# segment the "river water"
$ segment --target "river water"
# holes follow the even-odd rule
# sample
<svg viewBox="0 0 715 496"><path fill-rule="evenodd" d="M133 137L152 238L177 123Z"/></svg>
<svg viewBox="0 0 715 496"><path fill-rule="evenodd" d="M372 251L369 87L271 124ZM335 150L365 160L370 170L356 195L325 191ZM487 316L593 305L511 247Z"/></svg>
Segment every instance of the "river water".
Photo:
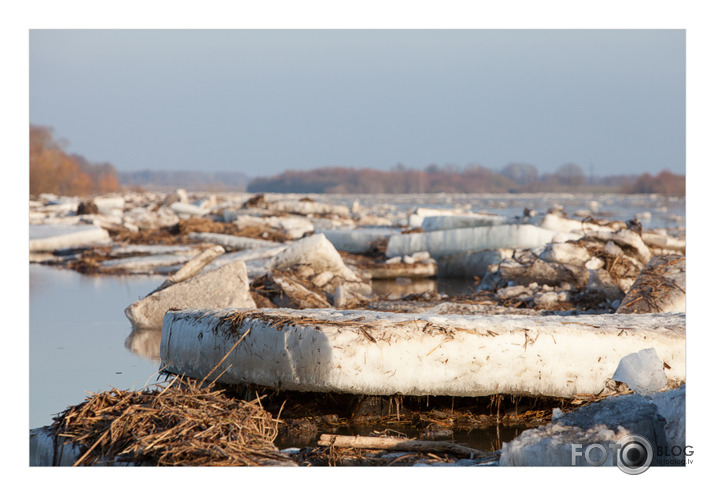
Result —
<svg viewBox="0 0 715 496"><path fill-rule="evenodd" d="M124 308L157 287L165 278L160 276L88 276L69 270L33 264L30 267L30 428L50 425L53 416L63 411L70 405L81 403L90 392L101 392L115 387L121 389L137 389L156 381L159 362L157 357L143 355L127 348L127 341L132 333L131 325L123 313Z"/></svg>

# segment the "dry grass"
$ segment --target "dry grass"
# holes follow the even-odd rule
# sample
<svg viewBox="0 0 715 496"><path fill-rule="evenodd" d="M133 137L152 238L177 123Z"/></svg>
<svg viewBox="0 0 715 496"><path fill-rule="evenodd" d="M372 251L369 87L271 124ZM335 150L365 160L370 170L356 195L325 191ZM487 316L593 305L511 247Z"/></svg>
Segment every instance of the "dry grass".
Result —
<svg viewBox="0 0 715 496"><path fill-rule="evenodd" d="M85 402L69 408L54 420L53 424L59 443L63 441L80 444L82 455L75 465L126 464L157 466L254 466L292 463L290 458L278 451L273 443L278 432L278 421L263 409L259 399L248 402L231 398L221 390L200 386L197 381L176 377L168 386L136 391L113 390L90 395Z"/></svg>
<svg viewBox="0 0 715 496"><path fill-rule="evenodd" d="M264 225L246 226L242 228L233 223L215 221L202 217L193 217L186 219L182 219L172 230L179 235L184 235L195 232L200 233L212 233L232 235L256 239L280 242L284 242L288 240L288 236L284 233L280 231Z"/></svg>
<svg viewBox="0 0 715 496"><path fill-rule="evenodd" d="M657 313L662 311L661 305L662 299L673 291L677 290L682 293L686 291L677 285L678 284L666 275L672 266L683 262L684 257L677 255L671 255L667 257L667 262L652 266L646 266L641 272L634 284L633 289L626 297L623 302L624 309L622 313L630 313L635 305L640 302L648 311Z"/></svg>

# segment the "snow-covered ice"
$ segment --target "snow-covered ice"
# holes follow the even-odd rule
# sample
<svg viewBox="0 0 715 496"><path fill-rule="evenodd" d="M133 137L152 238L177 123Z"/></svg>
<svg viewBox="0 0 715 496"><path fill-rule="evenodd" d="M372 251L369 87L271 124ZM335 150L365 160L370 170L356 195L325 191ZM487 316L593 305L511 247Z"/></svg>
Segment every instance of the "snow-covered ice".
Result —
<svg viewBox="0 0 715 496"><path fill-rule="evenodd" d="M252 311L234 309L212 310L195 309L166 312L162 332L161 357L169 371L201 378L217 364L242 333L250 329L250 333L227 360L230 367L220 380L230 383L251 383L287 389L374 395L432 395L477 396L496 394L538 395L560 397L599 393L611 377L622 357L652 346L669 366L666 373L669 380L685 381L685 318L683 314L547 316L533 317L510 315L477 316L381 313L368 311L263 309Z"/></svg>
<svg viewBox="0 0 715 496"><path fill-rule="evenodd" d="M31 225L29 228L29 248L31 252L49 252L57 250L79 248L98 245L105 245L111 242L109 234L105 229L92 225Z"/></svg>
<svg viewBox="0 0 715 496"><path fill-rule="evenodd" d="M505 224L493 226L445 230L423 233L403 234L391 236L387 247L386 256L391 257L401 255L409 255L416 252L427 251L432 257L437 258L458 253L507 248L532 248L542 246L555 240L564 241L570 239L578 239L578 235L560 233L531 225Z"/></svg>

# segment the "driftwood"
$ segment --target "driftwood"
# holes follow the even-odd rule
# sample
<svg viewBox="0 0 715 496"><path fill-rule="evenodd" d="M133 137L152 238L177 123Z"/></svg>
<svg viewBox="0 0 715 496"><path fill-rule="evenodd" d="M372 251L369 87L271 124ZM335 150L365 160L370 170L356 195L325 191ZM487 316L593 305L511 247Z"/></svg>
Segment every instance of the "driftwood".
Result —
<svg viewBox="0 0 715 496"><path fill-rule="evenodd" d="M432 452L435 453L449 453L460 456L466 456L476 458L480 458L494 456L494 454L472 448L459 444L441 441L428 441L404 438L388 437L377 437L349 436L329 434L322 434L318 442L318 446L330 446L338 448L347 448L370 449L400 451Z"/></svg>

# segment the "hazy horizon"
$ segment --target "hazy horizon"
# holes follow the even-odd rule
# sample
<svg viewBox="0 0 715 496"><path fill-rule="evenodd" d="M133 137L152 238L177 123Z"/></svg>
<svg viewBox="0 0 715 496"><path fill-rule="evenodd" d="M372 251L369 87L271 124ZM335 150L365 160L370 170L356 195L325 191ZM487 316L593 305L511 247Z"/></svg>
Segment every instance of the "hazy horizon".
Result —
<svg viewBox="0 0 715 496"><path fill-rule="evenodd" d="M431 164L480 165L496 171L511 163L529 163L545 174L569 162L579 165L586 174L598 176L656 173L666 169L677 174L685 174L685 30L30 30L30 123L53 127L56 138L69 141L67 151L83 155L92 162L111 162L121 173L142 170L222 171L241 172L250 177L275 175L289 169L302 170L333 166L388 170L399 164L420 170Z"/></svg>

